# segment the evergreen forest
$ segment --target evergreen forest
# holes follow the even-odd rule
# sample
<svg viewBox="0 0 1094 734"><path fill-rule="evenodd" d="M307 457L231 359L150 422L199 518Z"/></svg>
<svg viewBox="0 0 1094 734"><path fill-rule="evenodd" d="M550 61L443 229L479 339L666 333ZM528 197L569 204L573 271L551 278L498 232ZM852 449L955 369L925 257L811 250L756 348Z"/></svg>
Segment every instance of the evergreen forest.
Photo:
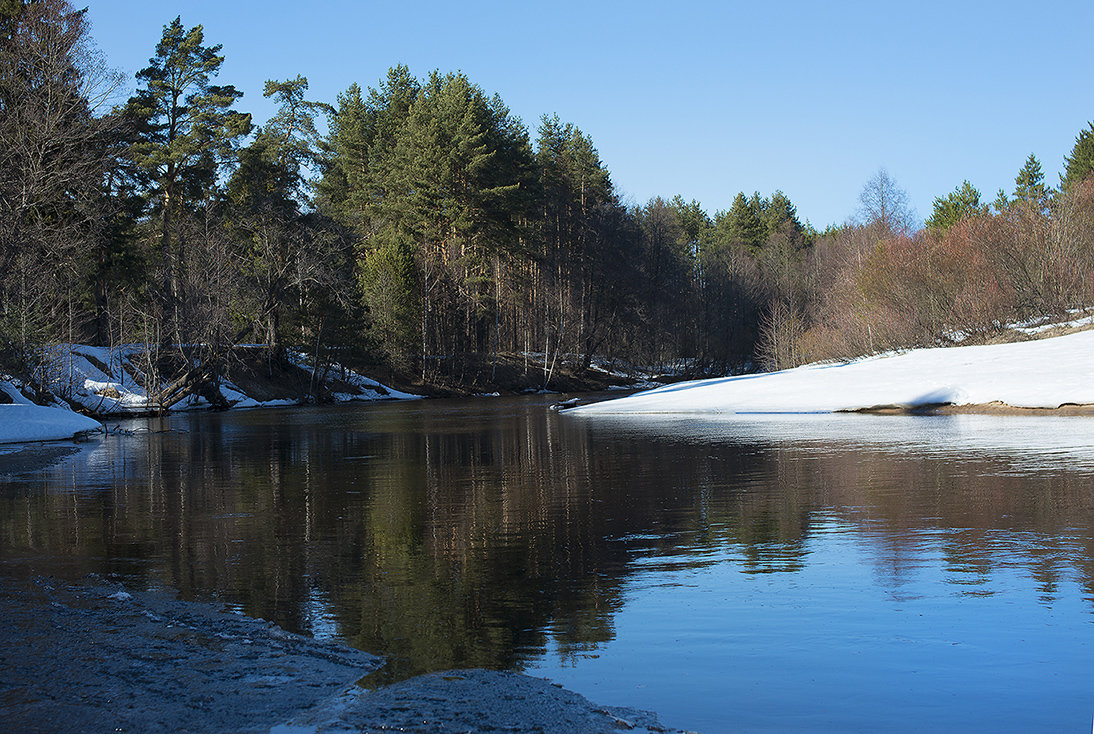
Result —
<svg viewBox="0 0 1094 734"><path fill-rule="evenodd" d="M580 372L599 360L700 375L784 368L818 360L850 358L897 348L992 339L1008 323L1094 305L1094 123L1077 134L1058 188L1048 184L1035 155L1020 163L1013 188L989 201L967 180L937 197L926 223L917 221L899 184L883 169L865 183L856 215L821 232L800 220L794 204L782 191L741 193L711 213L699 202L666 195L636 206L622 201L592 139L575 123L544 114L531 129L492 94L461 73L392 68L373 86L352 85L332 101L312 100L306 77L267 81L264 94L278 105L277 114L257 125L237 88L218 77L226 52L177 17L149 44L151 57L128 101L116 100L128 81L101 64L82 12L63 0L1 0L0 10L0 371L32 378L58 344L147 344L151 361L181 375L197 364L211 376L230 359L237 344L262 345L272 363L290 348L324 361L383 371L410 385L470 385L506 361L548 388L563 364Z"/></svg>

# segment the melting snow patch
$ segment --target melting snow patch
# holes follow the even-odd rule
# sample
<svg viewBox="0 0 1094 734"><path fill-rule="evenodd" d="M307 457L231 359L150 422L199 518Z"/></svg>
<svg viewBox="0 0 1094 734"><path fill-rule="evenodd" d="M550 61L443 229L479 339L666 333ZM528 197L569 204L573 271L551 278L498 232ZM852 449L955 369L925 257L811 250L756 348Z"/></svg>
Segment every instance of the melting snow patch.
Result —
<svg viewBox="0 0 1094 734"><path fill-rule="evenodd" d="M0 408L0 443L59 440L72 439L78 435L103 430L103 426L97 421L71 411L58 408L23 404L2 404Z"/></svg>
<svg viewBox="0 0 1094 734"><path fill-rule="evenodd" d="M1051 321L1047 323L1029 322L1015 326L1014 330L1030 335L1035 335L1056 328L1078 328L1094 324L1094 315L1083 317L1066 322L1062 322Z"/></svg>
<svg viewBox="0 0 1094 734"><path fill-rule="evenodd" d="M886 406L911 407L943 403L970 405L997 402L1016 407L1056 408L1065 404L1094 404L1094 331L1084 331L1060 337L1008 344L924 349L841 364L816 364L778 372L679 383L618 399L570 409L566 414L717 413L769 412L776 413L827 412Z"/></svg>

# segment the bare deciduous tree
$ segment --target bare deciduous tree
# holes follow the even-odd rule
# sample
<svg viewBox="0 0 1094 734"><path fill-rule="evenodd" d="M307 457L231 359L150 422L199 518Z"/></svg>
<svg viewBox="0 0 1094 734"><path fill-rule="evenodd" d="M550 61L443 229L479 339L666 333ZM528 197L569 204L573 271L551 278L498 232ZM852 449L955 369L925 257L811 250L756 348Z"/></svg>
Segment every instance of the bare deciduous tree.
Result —
<svg viewBox="0 0 1094 734"><path fill-rule="evenodd" d="M58 312L80 274L79 260L91 252L103 217L103 180L108 166L107 137L116 125L112 117L99 114L121 85L120 76L106 69L91 42L83 11L76 11L66 0L41 0L6 11L2 18L3 31L0 35L0 307L3 311L3 341L16 352L24 352L26 345L45 334L35 332L35 317L43 326L60 321Z"/></svg>
<svg viewBox="0 0 1094 734"><path fill-rule="evenodd" d="M880 168L867 182L859 196L860 208L856 217L859 223L876 230L877 237L893 236L906 236L912 234L916 228L915 214L909 204L907 194L888 173L885 168Z"/></svg>

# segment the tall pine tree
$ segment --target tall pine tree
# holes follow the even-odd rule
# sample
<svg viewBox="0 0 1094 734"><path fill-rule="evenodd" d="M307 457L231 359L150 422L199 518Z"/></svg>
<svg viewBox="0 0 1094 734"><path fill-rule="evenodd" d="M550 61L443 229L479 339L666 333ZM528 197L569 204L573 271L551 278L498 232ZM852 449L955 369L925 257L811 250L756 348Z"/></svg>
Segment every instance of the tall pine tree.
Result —
<svg viewBox="0 0 1094 734"><path fill-rule="evenodd" d="M1081 130L1070 155L1065 158L1065 172L1061 178L1061 190L1067 191L1074 185L1084 180L1094 174L1094 122L1090 122L1088 129Z"/></svg>
<svg viewBox="0 0 1094 734"><path fill-rule="evenodd" d="M938 235L942 235L954 225L970 217L986 213L988 208L980 202L980 192L966 179L961 185L944 197L936 197L933 203L933 212L931 217L926 220L925 224L928 230Z"/></svg>
<svg viewBox="0 0 1094 734"><path fill-rule="evenodd" d="M180 235L180 216L188 206L208 198L223 164L233 153L239 141L250 130L250 116L230 109L243 94L232 87L212 84L224 60L220 45L206 46L201 25L185 30L179 17L163 28L163 35L148 66L135 75L143 86L129 101L127 111L137 128L139 138L131 147L131 156L149 179L148 195L158 230L156 238L162 264L162 298L173 339L184 342L183 317L187 297L183 290L184 242Z"/></svg>
<svg viewBox="0 0 1094 734"><path fill-rule="evenodd" d="M1051 198L1051 192L1045 185L1043 172L1039 160L1031 153L1016 177L1013 196L1015 201L1023 204L1038 212L1046 212Z"/></svg>
<svg viewBox="0 0 1094 734"><path fill-rule="evenodd" d="M761 203L758 193L750 198L746 198L742 191L735 196L727 217L728 233L731 240L744 245L754 252L760 250L767 238L767 228L764 221Z"/></svg>

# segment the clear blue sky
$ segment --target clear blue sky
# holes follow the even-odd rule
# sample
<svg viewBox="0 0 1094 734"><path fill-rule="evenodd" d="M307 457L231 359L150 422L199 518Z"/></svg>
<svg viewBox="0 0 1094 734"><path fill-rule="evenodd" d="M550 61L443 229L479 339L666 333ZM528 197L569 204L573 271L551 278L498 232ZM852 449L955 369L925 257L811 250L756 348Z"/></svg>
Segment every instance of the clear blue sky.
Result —
<svg viewBox="0 0 1094 734"><path fill-rule="evenodd" d="M307 76L312 100L331 102L353 82L375 87L389 67L404 62L419 79L434 69L464 72L488 93L498 93L534 134L541 114L557 113L591 135L619 191L630 204L678 194L701 202L708 212L728 208L736 191L785 192L816 227L845 221L855 212L862 184L882 166L906 190L921 219L929 215L933 198L951 191L967 177L989 201L1000 186L1011 192L1015 175L1031 151L1041 160L1048 183L1054 185L1079 132L1094 115L1094 2L809 2L552 2L261 2L238 0L145 3L90 0L91 32L110 65L130 77L146 65L166 24L179 14L185 26L203 25L207 44L221 43L226 57L218 82L233 84L246 94L237 107L263 122L273 111L262 95L264 80Z"/></svg>

